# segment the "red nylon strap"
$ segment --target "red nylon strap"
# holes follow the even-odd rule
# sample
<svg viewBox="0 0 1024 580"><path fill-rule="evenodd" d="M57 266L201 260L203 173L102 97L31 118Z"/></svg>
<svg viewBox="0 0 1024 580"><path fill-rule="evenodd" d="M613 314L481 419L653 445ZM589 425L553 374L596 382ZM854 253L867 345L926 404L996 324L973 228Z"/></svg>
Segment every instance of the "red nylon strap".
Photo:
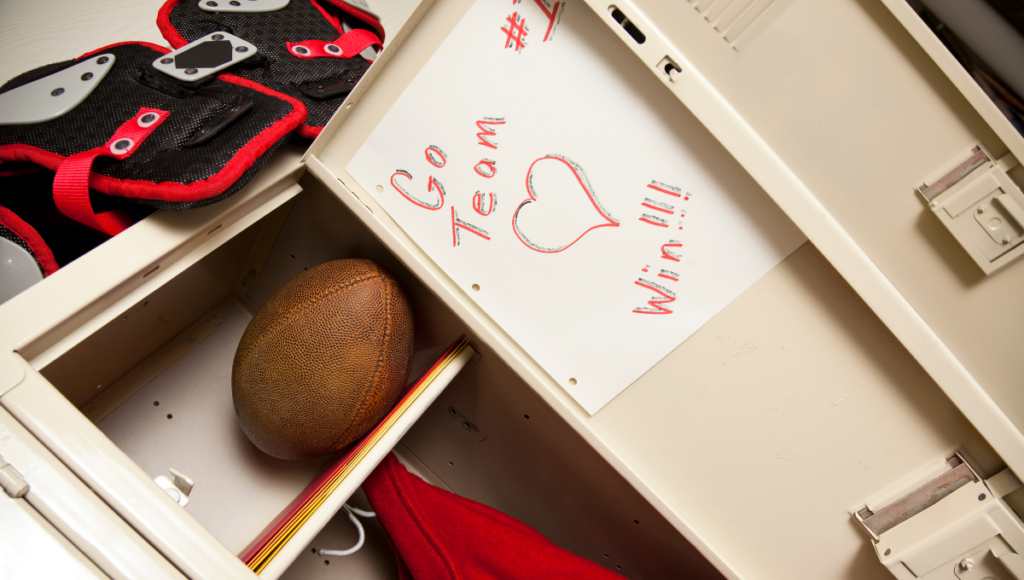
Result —
<svg viewBox="0 0 1024 580"><path fill-rule="evenodd" d="M342 34L336 41L309 40L296 43L286 42L289 53L300 59L309 59L322 57L343 58L351 58L360 53L367 48L372 46L378 51L382 49L381 41L375 33L362 29L354 29Z"/></svg>
<svg viewBox="0 0 1024 580"><path fill-rule="evenodd" d="M124 211L110 211L97 214L93 211L89 197L89 182L92 164L96 157L105 156L113 157L120 160L129 157L156 128L169 116L170 112L142 107L135 116L120 126L109 140L102 146L67 157L58 168L54 178L53 193L57 208L65 215L85 225L111 235L116 235L131 225L131 220Z"/></svg>
<svg viewBox="0 0 1024 580"><path fill-rule="evenodd" d="M325 9L320 3L315 0L310 0L311 4L324 16L339 33L344 33L342 24L339 17Z"/></svg>

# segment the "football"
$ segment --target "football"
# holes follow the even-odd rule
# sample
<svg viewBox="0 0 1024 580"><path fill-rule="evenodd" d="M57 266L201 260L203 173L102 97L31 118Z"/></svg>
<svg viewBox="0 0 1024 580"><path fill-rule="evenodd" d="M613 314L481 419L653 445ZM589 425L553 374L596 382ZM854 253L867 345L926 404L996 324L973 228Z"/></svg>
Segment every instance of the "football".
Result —
<svg viewBox="0 0 1024 580"><path fill-rule="evenodd" d="M408 379L413 353L413 319L409 303L392 274L371 260L347 259L328 262L303 272L277 291L257 312L242 335L233 363L231 382L235 413L243 431L259 449L281 459L309 459L335 452L358 440L387 415L402 393Z"/></svg>

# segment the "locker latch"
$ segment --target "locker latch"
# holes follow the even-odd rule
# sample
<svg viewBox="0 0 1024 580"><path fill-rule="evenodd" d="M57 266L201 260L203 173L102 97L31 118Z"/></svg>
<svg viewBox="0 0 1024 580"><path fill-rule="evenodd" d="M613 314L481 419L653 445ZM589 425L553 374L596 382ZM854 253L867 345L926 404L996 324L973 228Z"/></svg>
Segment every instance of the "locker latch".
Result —
<svg viewBox="0 0 1024 580"><path fill-rule="evenodd" d="M933 475L926 483L882 507L875 507L869 504L855 513L854 517L871 537L878 559L899 580L1024 580L1024 525L1002 498L1021 487L1021 481L1008 469L985 481L957 454L947 460L944 471Z"/></svg>
<svg viewBox="0 0 1024 580"><path fill-rule="evenodd" d="M170 467L169 471L173 479L170 479L163 475L156 477L154 482L182 507L184 507L190 502L189 494L194 486L193 479Z"/></svg>
<svg viewBox="0 0 1024 580"><path fill-rule="evenodd" d="M941 176L917 188L917 192L928 204L931 209L986 274L991 274L1024 254L1024 194L1006 172L1018 164L1012 154L996 161L980 145L974 147L958 165Z"/></svg>
<svg viewBox="0 0 1024 580"><path fill-rule="evenodd" d="M30 486L18 471L13 466L9 464L0 455L0 485L11 498L20 498L26 495L30 488Z"/></svg>

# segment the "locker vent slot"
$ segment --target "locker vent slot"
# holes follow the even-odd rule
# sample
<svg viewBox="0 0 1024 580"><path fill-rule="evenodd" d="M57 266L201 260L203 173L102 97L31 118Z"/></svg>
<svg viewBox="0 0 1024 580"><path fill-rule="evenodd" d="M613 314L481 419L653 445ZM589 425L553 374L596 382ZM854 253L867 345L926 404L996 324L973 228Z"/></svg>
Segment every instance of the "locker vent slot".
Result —
<svg viewBox="0 0 1024 580"><path fill-rule="evenodd" d="M718 34L735 49L739 49L741 45L766 27L770 21L777 17L792 0L688 0L693 7Z"/></svg>

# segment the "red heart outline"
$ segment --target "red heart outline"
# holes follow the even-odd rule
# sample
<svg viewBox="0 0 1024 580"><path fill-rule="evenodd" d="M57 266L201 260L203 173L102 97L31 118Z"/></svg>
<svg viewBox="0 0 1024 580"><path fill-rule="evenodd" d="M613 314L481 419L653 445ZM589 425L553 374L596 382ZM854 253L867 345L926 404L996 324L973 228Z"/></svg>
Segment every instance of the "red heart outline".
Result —
<svg viewBox="0 0 1024 580"><path fill-rule="evenodd" d="M557 155L549 154L534 161L527 172L526 185L528 196L515 210L512 221L513 229L518 239L529 248L540 253L558 253L570 247L592 230L604 227L619 227L620 223L609 215L597 199L583 169L570 159ZM553 159L559 161L567 166L573 174L594 207L607 223L599 224L591 227L586 230L570 243L560 248L545 248L532 244L522 233L518 225L519 212L528 204L535 202L537 198L531 184L531 176L534 166L539 162L548 159Z"/></svg>

